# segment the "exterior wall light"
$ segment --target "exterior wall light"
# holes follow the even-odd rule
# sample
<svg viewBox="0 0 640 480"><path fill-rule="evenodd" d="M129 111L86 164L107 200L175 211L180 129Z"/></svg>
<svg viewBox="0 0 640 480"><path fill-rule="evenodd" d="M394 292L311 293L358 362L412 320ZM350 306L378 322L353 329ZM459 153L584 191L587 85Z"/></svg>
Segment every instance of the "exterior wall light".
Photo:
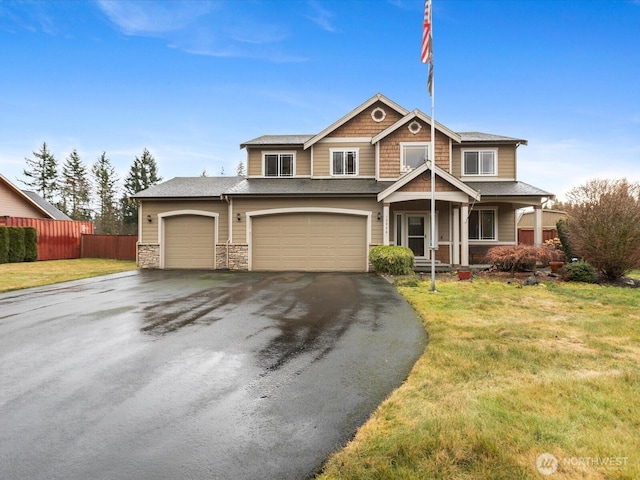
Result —
<svg viewBox="0 0 640 480"><path fill-rule="evenodd" d="M377 219L379 222L382 218L382 216L381 212L378 212L377 215Z"/></svg>
<svg viewBox="0 0 640 480"><path fill-rule="evenodd" d="M241 221L241 214L239 213L238 212L236 216L237 220L237 221Z"/></svg>
<svg viewBox="0 0 640 480"><path fill-rule="evenodd" d="M152 223L152 217L149 213L146 217L147 221L150 223Z"/></svg>

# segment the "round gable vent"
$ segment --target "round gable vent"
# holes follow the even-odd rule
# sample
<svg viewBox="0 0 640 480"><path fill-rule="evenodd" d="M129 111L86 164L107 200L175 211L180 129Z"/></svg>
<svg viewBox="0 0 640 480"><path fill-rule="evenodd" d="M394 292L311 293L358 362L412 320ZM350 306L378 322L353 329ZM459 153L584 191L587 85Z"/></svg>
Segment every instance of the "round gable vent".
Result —
<svg viewBox="0 0 640 480"><path fill-rule="evenodd" d="M386 117L386 113L382 108L378 107L371 112L371 116L374 121L379 123L383 121Z"/></svg>
<svg viewBox="0 0 640 480"><path fill-rule="evenodd" d="M420 131L422 127L420 123L418 121L414 120L408 125L408 129L411 133L415 135L416 134Z"/></svg>

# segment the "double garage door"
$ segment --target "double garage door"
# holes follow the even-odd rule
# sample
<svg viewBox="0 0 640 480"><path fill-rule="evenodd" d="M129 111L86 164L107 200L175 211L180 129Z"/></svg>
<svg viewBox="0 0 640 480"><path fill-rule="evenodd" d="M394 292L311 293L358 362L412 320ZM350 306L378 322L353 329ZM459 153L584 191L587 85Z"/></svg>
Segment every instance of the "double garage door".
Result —
<svg viewBox="0 0 640 480"><path fill-rule="evenodd" d="M274 271L366 271L368 262L367 257L367 225L366 218L361 216L326 213L294 213L288 214L257 216L252 218L251 257L251 270ZM164 218L164 268L189 269L215 269L215 218L195 215L180 215Z"/></svg>
<svg viewBox="0 0 640 480"><path fill-rule="evenodd" d="M191 215L181 215L164 218L164 268L197 269L215 269L215 219L207 216Z"/></svg>
<svg viewBox="0 0 640 480"><path fill-rule="evenodd" d="M252 218L252 236L251 240L252 270L279 271L367 271L367 245L366 218L361 216L326 213L293 213L287 214L257 216Z"/></svg>

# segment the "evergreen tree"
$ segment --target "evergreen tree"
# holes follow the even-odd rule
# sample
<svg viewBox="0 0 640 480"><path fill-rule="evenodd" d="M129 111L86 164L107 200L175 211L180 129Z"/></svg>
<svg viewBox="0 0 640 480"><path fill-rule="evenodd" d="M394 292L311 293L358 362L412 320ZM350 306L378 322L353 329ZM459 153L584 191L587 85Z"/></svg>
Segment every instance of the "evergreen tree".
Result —
<svg viewBox="0 0 640 480"><path fill-rule="evenodd" d="M113 234L117 233L118 229L117 188L118 179L115 170L110 161L106 156L104 151L92 167L92 173L95 185L95 190L97 198L97 209L95 217L95 234Z"/></svg>
<svg viewBox="0 0 640 480"><path fill-rule="evenodd" d="M246 175L244 163L241 160L237 166L236 172L237 176L239 176L243 177Z"/></svg>
<svg viewBox="0 0 640 480"><path fill-rule="evenodd" d="M44 142L39 152L33 152L35 159L24 158L28 167L23 170L23 175L32 180L26 181L20 181L25 185L32 188L42 197L46 200L53 203L55 197L57 192L57 163L53 154L47 148L46 142Z"/></svg>
<svg viewBox="0 0 640 480"><path fill-rule="evenodd" d="M90 199L90 195L91 187L86 166L81 160L77 150L74 149L67 158L62 168L62 176L60 184L60 190L61 200L60 204L61 210L75 220L91 220Z"/></svg>
<svg viewBox="0 0 640 480"><path fill-rule="evenodd" d="M158 175L158 170L156 162L152 154L145 148L140 158L136 156L124 183L124 194L120 201L123 220L122 233L127 234L133 234L137 233L138 218L138 205L128 199L129 197L156 184L162 180Z"/></svg>

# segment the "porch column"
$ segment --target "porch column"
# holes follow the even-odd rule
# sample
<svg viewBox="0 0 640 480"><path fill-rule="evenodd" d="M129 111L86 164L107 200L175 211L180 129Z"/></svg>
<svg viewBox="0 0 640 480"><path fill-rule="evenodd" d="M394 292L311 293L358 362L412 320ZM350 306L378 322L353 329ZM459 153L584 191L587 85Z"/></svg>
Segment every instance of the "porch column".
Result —
<svg viewBox="0 0 640 480"><path fill-rule="evenodd" d="M383 207L383 245L389 245L389 236L390 238L389 231L389 204L384 204Z"/></svg>
<svg viewBox="0 0 640 480"><path fill-rule="evenodd" d="M453 252L452 261L453 265L460 265L460 210L458 206L454 206L452 212L452 219L453 231L452 246Z"/></svg>
<svg viewBox="0 0 640 480"><path fill-rule="evenodd" d="M469 209L468 204L462 204L460 212L461 218L461 230L460 234L461 238L461 254L460 265L464 267L469 267L469 228L468 223Z"/></svg>
<svg viewBox="0 0 640 480"><path fill-rule="evenodd" d="M534 246L541 246L543 242L543 237L542 214L542 206L537 206L537 204L534 208Z"/></svg>

